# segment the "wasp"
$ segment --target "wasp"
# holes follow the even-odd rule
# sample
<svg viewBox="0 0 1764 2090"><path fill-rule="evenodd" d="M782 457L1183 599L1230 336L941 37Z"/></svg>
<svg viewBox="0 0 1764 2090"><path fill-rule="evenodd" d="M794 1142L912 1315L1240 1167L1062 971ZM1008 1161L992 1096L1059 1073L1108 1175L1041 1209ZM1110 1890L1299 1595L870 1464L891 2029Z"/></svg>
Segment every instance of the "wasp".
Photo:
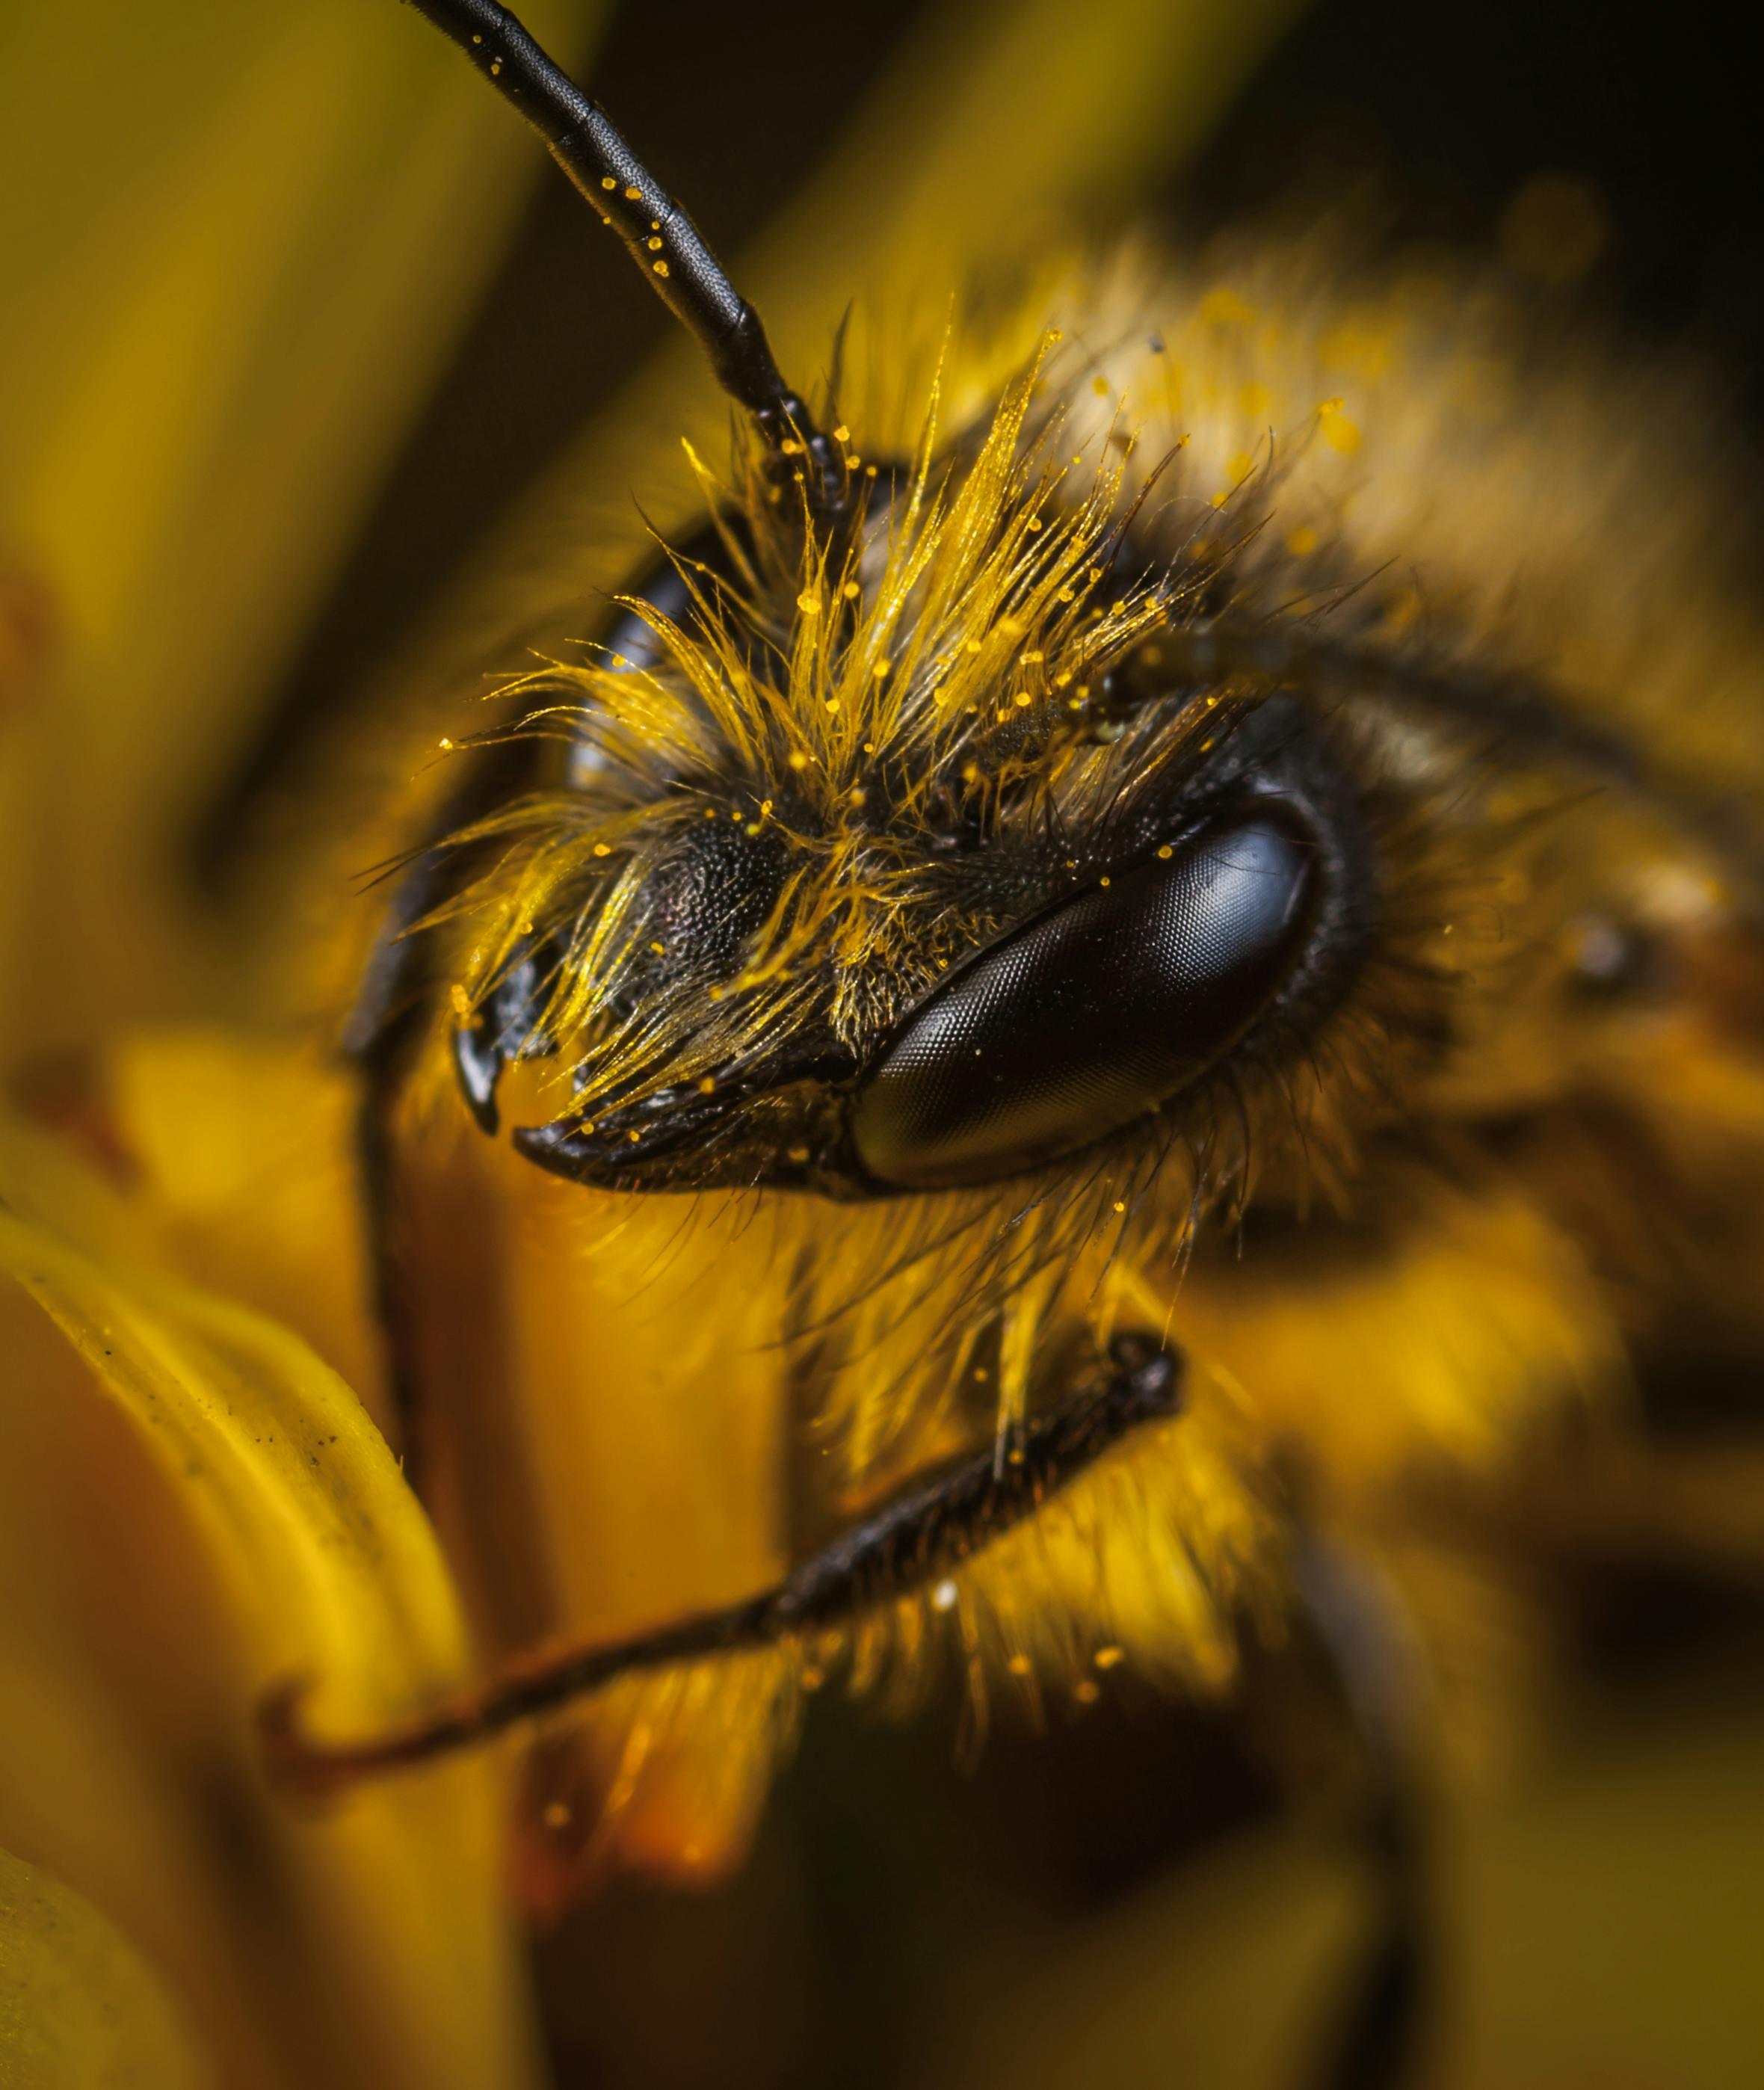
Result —
<svg viewBox="0 0 1764 2090"><path fill-rule="evenodd" d="M493 725L449 731L405 828L345 1025L389 1377L406 1463L458 1560L492 1664L480 1687L381 1735L312 1734L286 1697L266 1718L276 1763L293 1783L325 1791L517 1728L531 1733L524 1818L557 1894L612 1857L688 1874L734 1862L804 1702L833 1675L910 1701L953 1658L977 1730L994 1697L1086 1702L1121 1665L1203 1692L1229 1679L1240 1640L1297 1619L1338 1653L1345 1696L1383 1750L1391 1709L1365 1682L1369 1616L1344 1555L1403 1555L1443 1524L1474 1528L1616 1395L1689 1291L1745 1319L1758 1253L1756 660L1710 544L1708 438L1693 410L1517 359L1508 316L1448 274L1370 279L1346 303L1314 256L1249 246L1203 277L1150 247L1078 260L1005 321L840 342L817 385L786 380L756 314L610 121L491 0L415 0L523 115L704 356L737 416L727 462L689 454L699 520L650 546L591 629L574 578L508 634ZM1365 2037L1364 2080L1408 2034L1389 2012Z"/></svg>

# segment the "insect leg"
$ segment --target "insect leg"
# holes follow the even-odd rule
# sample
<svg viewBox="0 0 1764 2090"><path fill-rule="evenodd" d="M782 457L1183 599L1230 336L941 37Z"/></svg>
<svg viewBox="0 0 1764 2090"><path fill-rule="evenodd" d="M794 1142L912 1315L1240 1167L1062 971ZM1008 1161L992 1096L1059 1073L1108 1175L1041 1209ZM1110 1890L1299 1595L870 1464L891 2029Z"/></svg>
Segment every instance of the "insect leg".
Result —
<svg viewBox="0 0 1764 2090"><path fill-rule="evenodd" d="M1179 1354L1147 1335L1120 1334L1110 1343L1108 1372L1023 1430L1017 1456L1000 1466L991 1445L905 1487L759 1596L627 1639L546 1653L457 1697L418 1721L359 1743L327 1744L307 1735L299 1720L302 1684L285 1685L265 1702L260 1723L273 1773L288 1786L321 1797L366 1776L430 1760L561 1707L622 1677L691 1660L759 1649L837 1627L858 1612L910 1595L948 1574L1035 1513L1055 1494L1141 1425L1173 1416L1180 1410L1183 1378Z"/></svg>
<svg viewBox="0 0 1764 2090"><path fill-rule="evenodd" d="M1313 1536L1302 1542L1296 1558L1300 1596L1370 1762L1373 1791L1359 1838L1377 1898L1372 1936L1346 1980L1335 2024L1322 2044L1323 2064L1306 2078L1309 2090L1396 2090L1414 2078L1422 2047L1437 1942L1421 1769L1426 1752L1417 1728L1420 1695L1403 1620L1392 1593L1370 1569Z"/></svg>

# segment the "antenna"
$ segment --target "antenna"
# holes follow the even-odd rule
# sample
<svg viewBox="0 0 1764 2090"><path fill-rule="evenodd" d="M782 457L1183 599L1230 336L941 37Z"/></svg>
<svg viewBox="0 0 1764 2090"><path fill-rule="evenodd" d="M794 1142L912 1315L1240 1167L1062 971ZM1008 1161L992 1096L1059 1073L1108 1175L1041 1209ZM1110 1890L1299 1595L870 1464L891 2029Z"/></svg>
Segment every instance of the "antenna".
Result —
<svg viewBox="0 0 1764 2090"><path fill-rule="evenodd" d="M822 514L841 512L848 504L842 457L780 372L758 314L737 292L690 218L639 161L601 106L573 83L510 11L491 0L408 0L459 47L485 79L539 131L561 169L618 235L652 288L703 349L720 387L751 415L767 446L781 457L803 456L811 508Z"/></svg>

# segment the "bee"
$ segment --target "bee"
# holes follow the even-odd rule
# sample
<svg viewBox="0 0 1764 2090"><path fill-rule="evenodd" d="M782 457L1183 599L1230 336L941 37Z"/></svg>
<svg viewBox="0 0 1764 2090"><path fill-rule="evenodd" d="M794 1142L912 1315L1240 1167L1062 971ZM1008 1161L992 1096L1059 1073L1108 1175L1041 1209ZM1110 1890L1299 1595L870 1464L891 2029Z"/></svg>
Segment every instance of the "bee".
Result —
<svg viewBox="0 0 1764 2090"><path fill-rule="evenodd" d="M448 671L502 670L492 726L455 728L396 815L402 836L346 1025L391 1398L408 1472L448 1540L488 1657L483 1684L382 1735L331 1736L278 1698L265 1730L283 1774L320 1791L520 1729L526 1890L555 1908L615 1863L702 1877L737 1863L806 1701L832 1676L906 1705L953 1659L976 1740L996 1699L1083 1705L1123 1666L1201 1693L1226 1686L1245 1636L1277 1641L1294 1619L1336 1653L1345 1698L1386 1754L1393 1716L1365 1678L1379 1608L1345 1558L1404 1566L1446 1532L1474 1542L1622 1391L1688 1295L1754 1329L1759 1112L1756 649L1713 543L1714 447L1695 411L1614 376L1523 361L1512 320L1475 284L1422 269L1342 290L1316 255L1249 246L1199 273L1147 247L1079 258L985 320L854 323L817 388L785 379L757 315L609 121L490 0L415 0L523 115L705 357L738 416L727 462L689 452L698 521L652 544L590 629L580 562L522 603L517 626Z"/></svg>

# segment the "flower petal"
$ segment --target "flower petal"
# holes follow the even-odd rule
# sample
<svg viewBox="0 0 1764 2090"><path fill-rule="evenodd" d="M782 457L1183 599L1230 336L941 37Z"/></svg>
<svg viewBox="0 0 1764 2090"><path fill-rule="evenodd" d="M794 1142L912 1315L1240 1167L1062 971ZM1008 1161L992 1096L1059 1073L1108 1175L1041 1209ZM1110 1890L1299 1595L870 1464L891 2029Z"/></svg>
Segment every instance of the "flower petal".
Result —
<svg viewBox="0 0 1764 2090"><path fill-rule="evenodd" d="M125 1207L37 1140L10 1135L0 1151L0 1840L88 1897L162 1968L225 2077L255 2084L500 2085L527 2081L532 2062L515 1943L503 1919L494 1765L464 1762L356 1798L323 1820L300 1817L264 1780L252 1720L264 1691L290 1672L321 1677L326 1714L374 1722L424 1701L463 1670L463 1635L439 1550L384 1444L347 1387L298 1340L262 1316L203 1292L156 1268ZM72 1219L101 1251L90 1255L47 1223Z"/></svg>
<svg viewBox="0 0 1764 2090"><path fill-rule="evenodd" d="M127 1941L88 1903L39 1869L0 1851L0 2062L10 2090L204 2090L214 2081L161 1982Z"/></svg>
<svg viewBox="0 0 1764 2090"><path fill-rule="evenodd" d="M544 156L441 39L392 1L303 0L296 7L186 0L174 11L97 0L71 24L62 10L7 9L0 25L0 267L8 319L0 350L0 541L52 591L66 639L37 755L32 828L38 863L55 866L54 910L29 888L28 976L56 984L36 1017L66 1040L144 1006L173 1006L190 957L166 872L182 827L262 699L266 680L299 632L501 246L501 233ZM600 8L596 0L540 0L533 26L579 60Z"/></svg>

